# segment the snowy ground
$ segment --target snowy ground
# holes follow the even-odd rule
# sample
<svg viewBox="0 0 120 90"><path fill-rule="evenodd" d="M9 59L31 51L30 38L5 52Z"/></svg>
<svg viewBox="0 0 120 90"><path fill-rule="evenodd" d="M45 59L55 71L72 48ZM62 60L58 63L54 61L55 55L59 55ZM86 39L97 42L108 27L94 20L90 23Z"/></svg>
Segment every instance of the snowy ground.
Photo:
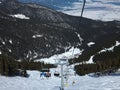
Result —
<svg viewBox="0 0 120 90"><path fill-rule="evenodd" d="M0 90L59 90L60 82L61 79L58 77L54 77L53 74L56 69L52 69L51 71L52 75L52 77L43 79L40 78L40 72L38 71L29 71L27 72L31 75L30 76L29 78L17 77L10 77L0 76ZM120 90L120 76L108 76L96 77L98 78L91 77L87 75L83 76L79 76L75 75L77 76L70 76L68 82L69 82L67 88L65 85L65 90ZM75 83L73 86L72 83L74 79Z"/></svg>
<svg viewBox="0 0 120 90"><path fill-rule="evenodd" d="M10 15L10 16L21 19L29 19L31 18L24 16L26 15L20 14L16 14L14 15Z"/></svg>
<svg viewBox="0 0 120 90"><path fill-rule="evenodd" d="M81 50L78 48L71 47L68 51L65 52L60 54L54 55L48 58L37 59L36 61L42 61L46 63L54 64L58 61L57 60L65 58L63 59L71 59L76 57L76 58L80 55L82 54L83 50Z"/></svg>

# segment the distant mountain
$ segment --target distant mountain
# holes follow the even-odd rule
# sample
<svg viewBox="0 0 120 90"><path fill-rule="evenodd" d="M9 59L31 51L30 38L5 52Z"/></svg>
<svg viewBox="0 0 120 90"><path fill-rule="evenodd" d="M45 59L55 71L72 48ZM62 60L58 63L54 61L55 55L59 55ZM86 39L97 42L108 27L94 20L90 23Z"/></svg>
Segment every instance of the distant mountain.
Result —
<svg viewBox="0 0 120 90"><path fill-rule="evenodd" d="M84 12L83 16L89 18L94 19L92 20L97 20L108 21L119 20L120 22L120 16L119 18L120 14L120 1L118 0L86 0L86 3ZM76 16L80 16L81 12L82 4L82 2L79 2L84 0L79 0L81 1L76 1L73 3L70 4L72 5L62 7L62 10L60 10L61 12L71 15Z"/></svg>
<svg viewBox="0 0 120 90"><path fill-rule="evenodd" d="M28 59L33 60L37 58L49 57L49 56L60 53L65 52L65 47L69 48L73 46L77 47L84 50L82 56L79 57L83 60L89 59L90 56L101 50L106 47L113 45L116 41L120 41L120 22L118 21L105 22L93 20L85 18L78 17L67 15L49 8L45 7L41 5L33 4L29 4L21 3L15 0L0 0L0 52L2 53L6 53L16 59ZM90 47L87 43L94 42L95 44ZM86 57L87 55L87 58L83 58Z"/></svg>
<svg viewBox="0 0 120 90"><path fill-rule="evenodd" d="M34 3L43 5L57 10L59 9L63 9L61 7L67 6L71 6L73 2L76 2L80 0L19 0L20 2L29 3Z"/></svg>
<svg viewBox="0 0 120 90"><path fill-rule="evenodd" d="M96 20L108 21L119 20L120 22L120 1L118 0L86 0L86 4L83 16L89 18ZM29 3L35 3L46 6L53 9L57 10L70 15L76 16L80 16L81 12L81 9L83 4L83 0L19 0L20 2Z"/></svg>

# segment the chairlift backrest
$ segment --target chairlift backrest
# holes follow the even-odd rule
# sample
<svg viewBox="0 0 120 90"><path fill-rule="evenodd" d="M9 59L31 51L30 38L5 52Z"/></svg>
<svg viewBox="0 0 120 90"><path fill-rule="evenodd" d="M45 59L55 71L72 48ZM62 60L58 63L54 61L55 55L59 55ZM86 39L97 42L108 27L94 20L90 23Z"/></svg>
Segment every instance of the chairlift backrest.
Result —
<svg viewBox="0 0 120 90"><path fill-rule="evenodd" d="M54 76L58 76L57 77L61 74L57 71L55 71L54 74Z"/></svg>

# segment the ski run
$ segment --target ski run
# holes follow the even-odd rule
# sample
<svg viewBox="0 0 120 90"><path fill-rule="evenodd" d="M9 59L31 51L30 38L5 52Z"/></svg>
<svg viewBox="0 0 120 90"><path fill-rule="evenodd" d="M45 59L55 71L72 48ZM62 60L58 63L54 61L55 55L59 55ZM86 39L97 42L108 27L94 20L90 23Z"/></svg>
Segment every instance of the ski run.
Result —
<svg viewBox="0 0 120 90"><path fill-rule="evenodd" d="M53 75L55 70L57 69L52 69L50 70L51 74L51 77L49 78L43 78L45 79L40 78L40 72L38 71L27 71L30 76L28 78L18 77L19 76L15 77L10 77L0 76L0 90L60 90L60 88L59 88L61 83L59 82L61 82L61 78L60 77L56 77ZM68 78L68 83L66 84L68 85L64 84L64 90L120 90L120 75L112 76L107 76L95 77L91 77L87 75L83 76L74 75L70 75ZM60 70L60 67L58 67L57 70ZM73 81L75 82L73 85ZM64 82L65 83L65 79Z"/></svg>

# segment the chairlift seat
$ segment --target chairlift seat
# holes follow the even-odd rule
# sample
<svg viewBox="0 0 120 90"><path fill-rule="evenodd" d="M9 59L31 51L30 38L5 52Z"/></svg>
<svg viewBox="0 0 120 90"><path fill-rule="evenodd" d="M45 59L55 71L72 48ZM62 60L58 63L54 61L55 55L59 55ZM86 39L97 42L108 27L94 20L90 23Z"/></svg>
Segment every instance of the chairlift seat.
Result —
<svg viewBox="0 0 120 90"><path fill-rule="evenodd" d="M47 68L45 68L41 70L41 72L40 76L49 77L51 76L50 70Z"/></svg>
<svg viewBox="0 0 120 90"><path fill-rule="evenodd" d="M60 75L59 72L55 71L54 76L58 76L57 77Z"/></svg>

